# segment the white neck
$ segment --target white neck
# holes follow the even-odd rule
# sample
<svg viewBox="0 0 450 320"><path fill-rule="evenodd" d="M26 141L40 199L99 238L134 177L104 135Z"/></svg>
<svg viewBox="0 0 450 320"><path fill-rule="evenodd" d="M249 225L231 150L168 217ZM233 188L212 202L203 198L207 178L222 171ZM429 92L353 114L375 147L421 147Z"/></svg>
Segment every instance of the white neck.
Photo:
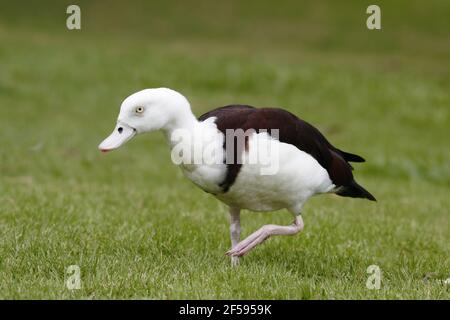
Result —
<svg viewBox="0 0 450 320"><path fill-rule="evenodd" d="M177 110L174 114L171 120L162 129L165 135L169 140L175 130L186 130L192 133L194 129L199 122L195 116L192 112L189 105L187 107L177 108Z"/></svg>

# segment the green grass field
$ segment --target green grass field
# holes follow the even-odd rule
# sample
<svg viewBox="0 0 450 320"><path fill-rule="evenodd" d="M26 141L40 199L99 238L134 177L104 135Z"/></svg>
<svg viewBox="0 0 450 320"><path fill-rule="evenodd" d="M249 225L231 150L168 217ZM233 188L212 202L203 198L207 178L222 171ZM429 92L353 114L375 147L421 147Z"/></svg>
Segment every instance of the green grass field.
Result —
<svg viewBox="0 0 450 320"><path fill-rule="evenodd" d="M449 249L450 165L449 131L450 123L450 3L446 1L377 1L382 10L382 31L369 31L365 25L368 1L262 1L190 2L173 4L162 1L121 2L79 1L82 13L82 31L68 31L65 26L67 1L1 2L0 7L0 299L101 299L105 298L194 299L449 299L449 286L442 281L450 277ZM97 151L97 145L113 128L122 99L138 89L164 86L173 88L188 96L196 115L219 106L234 103L284 107L318 127L338 147L364 156L369 162L355 165L356 179L377 197L378 203L326 195L309 200L304 211L305 230L295 237L274 237L245 257L239 268L233 269L224 254L230 247L227 208L186 180L170 160L170 151L161 133L140 136L119 150L105 155ZM244 237L266 223L289 224L292 218L287 211L268 213L243 212L242 231ZM381 290L366 289L367 267L374 264L382 268ZM66 267L77 264L81 270L82 289L66 289Z"/></svg>

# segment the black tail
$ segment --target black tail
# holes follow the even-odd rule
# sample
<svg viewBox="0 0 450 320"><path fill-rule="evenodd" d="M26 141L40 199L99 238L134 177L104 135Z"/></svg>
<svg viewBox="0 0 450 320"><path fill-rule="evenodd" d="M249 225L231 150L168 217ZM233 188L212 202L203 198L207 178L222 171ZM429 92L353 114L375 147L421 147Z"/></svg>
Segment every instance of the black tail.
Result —
<svg viewBox="0 0 450 320"><path fill-rule="evenodd" d="M365 162L365 159L358 155L346 152L343 151L338 149L338 151L347 162Z"/></svg>
<svg viewBox="0 0 450 320"><path fill-rule="evenodd" d="M376 201L375 197L353 180L349 185L344 186L340 186L336 194L345 197L364 198L368 199L372 201Z"/></svg>

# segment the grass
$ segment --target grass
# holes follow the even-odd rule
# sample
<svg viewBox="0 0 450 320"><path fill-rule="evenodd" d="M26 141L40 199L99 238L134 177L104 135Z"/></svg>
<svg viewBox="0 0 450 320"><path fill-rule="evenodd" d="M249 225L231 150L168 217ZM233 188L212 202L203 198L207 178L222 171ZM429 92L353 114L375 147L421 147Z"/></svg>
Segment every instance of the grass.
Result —
<svg viewBox="0 0 450 320"><path fill-rule="evenodd" d="M272 1L244 2L235 0L213 5L199 1L194 5L161 1L105 4L95 1L82 1L82 31L65 30L65 1L33 1L21 6L16 2L1 3L0 17L0 299L192 298L247 299L449 299L448 287L441 282L450 277L449 248L450 151L448 147L450 80L449 4L444 1L410 1L382 2L382 31L370 31L365 28L365 2L282 1L275 6ZM356 179L378 198L378 203L324 195L310 200L304 209L305 230L298 236L273 238L244 258L239 269L232 269L224 253L229 249L228 216L225 206L192 185L170 161L169 150L161 134L141 136L107 157L96 150L98 143L112 130L122 98L143 87L172 87L187 95L197 116L214 107L237 102L261 106L282 106L318 126L337 147L363 155L369 162L356 165ZM291 220L288 212L269 213L245 212L242 218L243 236L268 223L288 224ZM65 285L67 266L80 265L82 289L70 291ZM367 267L373 263L382 269L381 290L366 289Z"/></svg>

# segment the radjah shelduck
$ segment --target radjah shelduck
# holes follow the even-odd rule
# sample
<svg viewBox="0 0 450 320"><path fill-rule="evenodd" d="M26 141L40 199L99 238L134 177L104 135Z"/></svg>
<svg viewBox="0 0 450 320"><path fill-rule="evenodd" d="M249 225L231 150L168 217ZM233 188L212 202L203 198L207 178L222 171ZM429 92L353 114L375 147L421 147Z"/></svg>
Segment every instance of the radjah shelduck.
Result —
<svg viewBox="0 0 450 320"><path fill-rule="evenodd" d="M99 149L104 152L116 149L138 134L160 130L164 132L172 149L172 159L181 169L187 178L203 190L213 195L229 207L231 222L230 226L231 248L227 253L231 258L233 265L237 265L240 258L272 235L294 235L303 230L302 207L313 194L333 193L346 197L364 198L375 201L374 197L354 180L350 162L364 162L363 157L337 149L314 127L288 111L278 108L257 108L245 105L230 105L212 110L197 118L193 114L189 102L182 94L167 88L143 89L131 95L123 101L114 131L99 145ZM293 224L287 226L273 225L265 225L241 241L240 236L240 209L247 209L253 211L270 211L288 209L294 216Z"/></svg>

